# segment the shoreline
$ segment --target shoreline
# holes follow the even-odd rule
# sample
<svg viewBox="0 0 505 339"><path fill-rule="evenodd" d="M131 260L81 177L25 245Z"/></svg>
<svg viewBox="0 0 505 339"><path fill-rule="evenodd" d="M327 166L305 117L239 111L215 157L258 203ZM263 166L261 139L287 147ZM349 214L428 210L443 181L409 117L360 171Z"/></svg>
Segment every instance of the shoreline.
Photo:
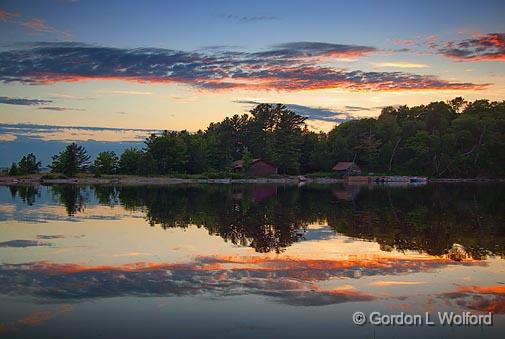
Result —
<svg viewBox="0 0 505 339"><path fill-rule="evenodd" d="M187 178L165 177L147 177L127 176L127 177L97 178L92 177L76 178L66 178L44 179L37 177L0 177L0 186L23 185L35 185L40 184L44 185L59 184L90 185L158 185L193 184L283 184L296 185L305 183L328 184L343 183L344 179L330 178L306 178L301 181L299 176L274 177L242 178L223 178L207 179Z"/></svg>
<svg viewBox="0 0 505 339"><path fill-rule="evenodd" d="M335 184L344 183L345 179L326 177L314 178L303 176L265 177L249 178L223 178L207 179L187 178L165 177L145 177L135 176L103 177L99 178L91 177L64 178L44 179L39 176L16 177L0 176L0 186L25 185L36 185L40 184L44 185L59 184L90 185L164 185L187 184L285 184L292 185L315 184ZM505 179L499 178L495 179L483 178L430 178L427 183L494 183L505 182Z"/></svg>

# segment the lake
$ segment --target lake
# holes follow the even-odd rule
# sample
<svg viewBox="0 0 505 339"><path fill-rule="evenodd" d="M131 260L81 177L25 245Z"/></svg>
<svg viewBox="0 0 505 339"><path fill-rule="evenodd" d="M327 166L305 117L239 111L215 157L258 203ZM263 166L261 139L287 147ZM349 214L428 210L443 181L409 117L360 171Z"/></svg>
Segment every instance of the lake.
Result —
<svg viewBox="0 0 505 339"><path fill-rule="evenodd" d="M249 185L98 186L0 186L0 337L13 338L400 338L503 338L505 331L505 184L430 184L422 186L391 187L385 186L364 187L335 185L307 185L303 186ZM387 316L404 314L430 316L435 325L391 326L369 324L372 311ZM493 325L445 326L438 323L438 312L471 313L478 316L492 312ZM360 327L352 322L354 312L363 312L368 322Z"/></svg>

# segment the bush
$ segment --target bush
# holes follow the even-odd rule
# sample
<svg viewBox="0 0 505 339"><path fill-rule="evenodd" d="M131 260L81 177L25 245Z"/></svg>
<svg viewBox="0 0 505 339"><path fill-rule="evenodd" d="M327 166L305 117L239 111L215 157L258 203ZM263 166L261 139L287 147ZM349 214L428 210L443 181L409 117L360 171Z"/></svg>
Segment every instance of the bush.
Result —
<svg viewBox="0 0 505 339"><path fill-rule="evenodd" d="M39 179L43 180L60 179L67 179L68 177L63 174L59 173L49 173L44 175Z"/></svg>

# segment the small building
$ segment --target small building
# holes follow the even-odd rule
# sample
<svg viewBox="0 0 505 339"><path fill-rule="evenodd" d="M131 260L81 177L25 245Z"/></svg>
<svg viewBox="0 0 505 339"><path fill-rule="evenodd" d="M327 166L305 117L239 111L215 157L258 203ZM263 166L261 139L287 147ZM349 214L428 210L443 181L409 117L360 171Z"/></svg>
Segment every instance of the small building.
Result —
<svg viewBox="0 0 505 339"><path fill-rule="evenodd" d="M267 176L279 173L278 172L278 167L274 164L264 160L260 159L253 159L248 169L247 170L247 174L253 176ZM233 162L232 167L235 172L245 172L244 164L244 160L238 160Z"/></svg>
<svg viewBox="0 0 505 339"><path fill-rule="evenodd" d="M339 173L343 176L358 176L362 173L360 168L353 162L339 162L331 169Z"/></svg>

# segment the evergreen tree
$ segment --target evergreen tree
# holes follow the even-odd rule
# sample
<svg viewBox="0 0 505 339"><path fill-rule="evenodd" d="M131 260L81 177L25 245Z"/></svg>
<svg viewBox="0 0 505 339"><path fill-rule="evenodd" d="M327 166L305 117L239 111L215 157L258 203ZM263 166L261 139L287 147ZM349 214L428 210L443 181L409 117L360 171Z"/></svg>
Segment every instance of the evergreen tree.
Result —
<svg viewBox="0 0 505 339"><path fill-rule="evenodd" d="M19 175L19 170L17 164L13 162L11 165L11 166L8 171L8 175L10 176L14 176Z"/></svg>
<svg viewBox="0 0 505 339"><path fill-rule="evenodd" d="M49 166L52 172L57 172L62 173L68 176L75 176L76 173L87 170L89 165L89 161L90 157L88 156L86 151L83 146L79 146L75 143L72 143L66 147L64 151L60 152L59 154L52 157L52 164Z"/></svg>

